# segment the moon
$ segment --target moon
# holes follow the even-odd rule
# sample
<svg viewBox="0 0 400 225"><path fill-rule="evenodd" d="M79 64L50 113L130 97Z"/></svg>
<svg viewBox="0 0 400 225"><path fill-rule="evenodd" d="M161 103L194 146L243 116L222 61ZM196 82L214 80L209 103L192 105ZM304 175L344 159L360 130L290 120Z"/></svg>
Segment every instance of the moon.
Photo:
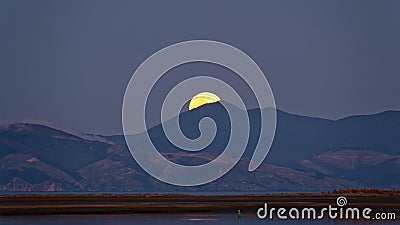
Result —
<svg viewBox="0 0 400 225"><path fill-rule="evenodd" d="M212 93L208 92L202 92L200 93L195 95L190 101L189 106L189 110L191 110L197 108L206 104L213 103L217 102L221 100L218 96Z"/></svg>

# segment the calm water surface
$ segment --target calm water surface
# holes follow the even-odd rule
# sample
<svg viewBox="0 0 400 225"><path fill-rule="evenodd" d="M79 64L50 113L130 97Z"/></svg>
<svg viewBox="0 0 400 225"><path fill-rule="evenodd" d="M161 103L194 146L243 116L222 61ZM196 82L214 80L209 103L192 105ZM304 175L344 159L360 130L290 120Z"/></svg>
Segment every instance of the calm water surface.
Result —
<svg viewBox="0 0 400 225"><path fill-rule="evenodd" d="M173 215L159 214L144 214L136 215L65 215L43 216L8 216L0 217L0 225L19 225L79 225L130 225L134 224L147 225L151 225L194 224L192 225L201 224L219 225L232 224L248 225L259 224L269 225L272 224L298 224L305 225L328 224L372 224L389 225L397 224L398 221L379 221L378 223L375 221L356 221L320 220L288 220L284 221L276 219L274 220L259 220L255 214L247 215L243 216L240 222L238 221L237 216L233 214L229 215L225 214L177 214Z"/></svg>

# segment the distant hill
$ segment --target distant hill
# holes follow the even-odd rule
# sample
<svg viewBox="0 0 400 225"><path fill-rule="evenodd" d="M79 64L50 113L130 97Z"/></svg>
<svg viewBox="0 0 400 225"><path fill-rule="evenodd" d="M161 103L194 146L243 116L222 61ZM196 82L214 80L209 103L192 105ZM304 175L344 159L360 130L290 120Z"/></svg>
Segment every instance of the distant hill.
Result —
<svg viewBox="0 0 400 225"><path fill-rule="evenodd" d="M235 168L223 177L211 183L197 187L177 187L160 182L145 173L134 161L127 148L122 135L108 136L98 136L100 141L93 141L97 138L84 139L46 126L30 124L14 124L0 130L0 190L4 192L23 191L74 191L123 192L127 191L148 192L187 192L196 191L231 192L322 191L335 189L371 187L375 188L400 189L400 112L390 111L372 115L354 116L334 121L290 114L281 111L277 111L277 129L273 145L264 163L254 172L246 171L257 140L258 113L255 109L249 111L252 127L256 131L251 133L249 144L244 156ZM218 128L217 137L209 147L198 153L191 153L179 150L166 140L161 131L161 124L148 130L156 145L162 146L162 154L173 161L189 165L202 164L216 157L222 151L229 136L230 127L223 108L217 103L206 105L195 110L181 113L180 124L183 131L188 137L194 138L199 135L198 129L193 129L204 116L210 116L216 121ZM135 136L139 140L143 134Z"/></svg>

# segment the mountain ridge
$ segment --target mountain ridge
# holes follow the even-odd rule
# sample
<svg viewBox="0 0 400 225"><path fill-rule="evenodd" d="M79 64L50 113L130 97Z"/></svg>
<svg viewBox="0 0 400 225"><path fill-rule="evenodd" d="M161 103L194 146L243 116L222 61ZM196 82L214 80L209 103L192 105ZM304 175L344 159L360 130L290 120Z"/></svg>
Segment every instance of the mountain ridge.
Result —
<svg viewBox="0 0 400 225"><path fill-rule="evenodd" d="M371 115L353 116L338 120L333 120L305 117L277 110L277 127L275 139L269 154L261 166L256 171L249 173L247 169L252 150L246 149L245 154L236 166L223 177L209 184L196 187L177 187L160 182L145 173L135 162L126 146L123 135L99 136L107 141L87 140L60 130L41 125L23 124L16 124L0 129L0 191L7 192L22 191L26 192L37 191L60 191L85 192L89 191L110 192L130 191L139 192L264 192L289 191L325 191L335 189L366 187L393 189L400 189L400 111L387 111ZM214 158L218 151L205 151L201 155L167 149L162 154L168 159L178 163L201 164ZM209 113L218 114L216 105L209 105L196 112L196 118ZM192 127L196 120L187 114L191 122L186 124L183 118L183 126Z"/></svg>

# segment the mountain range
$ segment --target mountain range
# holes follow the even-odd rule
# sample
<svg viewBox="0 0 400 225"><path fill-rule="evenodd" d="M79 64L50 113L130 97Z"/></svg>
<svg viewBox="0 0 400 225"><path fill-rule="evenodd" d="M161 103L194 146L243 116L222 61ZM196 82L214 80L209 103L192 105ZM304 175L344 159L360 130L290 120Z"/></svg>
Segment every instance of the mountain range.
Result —
<svg viewBox="0 0 400 225"><path fill-rule="evenodd" d="M239 163L223 177L211 183L194 187L179 187L163 183L150 176L135 162L126 145L123 135L105 136L91 134L84 136L93 138L82 138L69 133L42 125L17 123L0 128L0 192L39 192L43 191L84 192L244 192L269 192L328 191L334 189L372 187L390 189L400 189L400 112L388 111L372 115L359 115L336 120L321 119L291 114L277 110L277 124L275 138L271 149L266 159L258 169L252 172L247 170L257 139L259 109L248 110L251 122L252 130L246 151ZM190 138L195 138L200 134L198 129L193 129L204 116L212 117L216 121L218 132L213 142L201 152L194 153L182 151L174 146L163 136L161 123L147 131L156 145L161 146L163 155L170 160L181 164L192 165L202 164L211 160L220 154L227 142L230 132L229 120L226 113L219 103L215 103L202 106L194 110L182 112L179 119L182 132ZM137 134L138 146L144 134Z"/></svg>

